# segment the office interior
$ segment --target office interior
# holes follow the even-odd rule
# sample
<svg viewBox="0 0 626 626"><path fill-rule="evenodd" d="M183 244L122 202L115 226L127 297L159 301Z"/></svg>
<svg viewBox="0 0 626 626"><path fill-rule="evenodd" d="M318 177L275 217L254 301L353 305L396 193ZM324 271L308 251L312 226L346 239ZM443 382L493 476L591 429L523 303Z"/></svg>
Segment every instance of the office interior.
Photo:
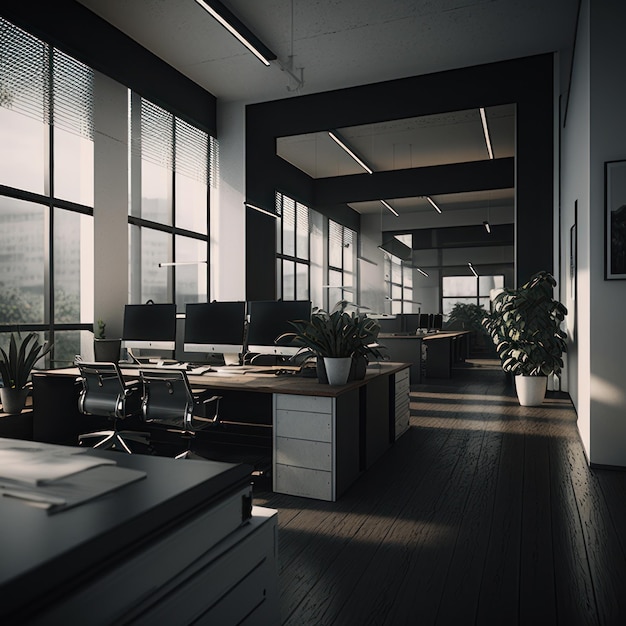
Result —
<svg viewBox="0 0 626 626"><path fill-rule="evenodd" d="M300 5L286 3L278 26L290 29L289 8L294 10L295 66L273 69L281 82L281 92L266 93L261 64L252 71L260 76L230 99L215 95L183 74L212 73L210 61L203 70L180 61L178 70L159 57L158 42L145 40L146 49L124 34L151 4L140 3L128 11L128 24L124 24L124 3L76 2L7 2L1 7L3 17L94 67L94 146L93 259L83 270L93 278L93 309L82 325L105 319L110 336L121 334L123 309L129 295L127 125L128 86L209 132L219 143L219 171L211 193L206 298L226 301L275 299L278 295L276 264L276 220L274 216L277 190L358 234L356 300L373 311L386 312L383 253L377 246L396 235L437 238L442 223L453 228L458 215L443 217L433 211L396 216L384 210L353 209L360 203L490 190L493 200L489 217L503 242L492 258L481 245L474 267L504 276L506 286L518 286L537 270L550 269L558 280L557 296L567 307L568 354L564 374L556 384L570 395L578 415L578 429L591 466L626 467L626 429L622 377L621 306L626 299L623 281L606 278L606 206L605 163L623 160L626 129L621 104L625 87L619 79L624 53L618 42L626 8L613 1L556 2L554 12L562 11L562 20L553 19L553 34L518 56L503 43L470 65L462 51L431 66L398 56L398 71L369 78L365 69L354 70L350 54L334 60L346 73L323 80L297 55L298 25ZM501 158L362 174L313 177L276 154L280 138L308 137L319 132L508 105L514 108L514 154ZM437 313L440 305L441 271L427 278L413 273L414 299ZM228 3L252 29L262 26L261 39L271 39L272 31L254 8L242 3ZM225 63L227 71L258 62L240 50ZM166 46L182 45L189 22L174 26ZM413 249L412 258L425 266L436 248ZM332 305L319 280L310 290L318 289L324 306ZM468 212L480 231L485 210ZM284 39L273 44L286 53L290 43ZM108 12L115 27L99 18ZM465 255L455 266L467 270ZM182 12L189 21L191 7Z"/></svg>

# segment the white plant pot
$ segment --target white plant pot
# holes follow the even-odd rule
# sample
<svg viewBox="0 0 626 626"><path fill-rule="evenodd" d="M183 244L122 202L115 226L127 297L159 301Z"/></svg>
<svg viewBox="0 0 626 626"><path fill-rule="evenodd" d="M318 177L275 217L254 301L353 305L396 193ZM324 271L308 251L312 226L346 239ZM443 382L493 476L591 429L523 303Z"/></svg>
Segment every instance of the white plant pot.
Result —
<svg viewBox="0 0 626 626"><path fill-rule="evenodd" d="M352 361L351 357L324 357L324 363L329 385L342 385L346 383L349 375Z"/></svg>
<svg viewBox="0 0 626 626"><path fill-rule="evenodd" d="M514 377L519 402L521 406L538 406L542 404L545 396L547 385L547 376L532 376L518 375Z"/></svg>

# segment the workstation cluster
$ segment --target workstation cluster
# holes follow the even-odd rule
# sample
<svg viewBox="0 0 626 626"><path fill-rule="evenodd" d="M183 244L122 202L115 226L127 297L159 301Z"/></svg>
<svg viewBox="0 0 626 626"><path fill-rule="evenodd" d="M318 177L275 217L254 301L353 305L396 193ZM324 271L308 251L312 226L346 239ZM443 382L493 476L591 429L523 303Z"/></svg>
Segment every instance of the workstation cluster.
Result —
<svg viewBox="0 0 626 626"><path fill-rule="evenodd" d="M464 362L469 355L469 340L471 332L463 330L457 331L443 329L443 314L408 313L378 317L381 328L380 339L385 346L391 360L410 363L410 384L419 384L428 379L452 378L454 367Z"/></svg>
<svg viewBox="0 0 626 626"><path fill-rule="evenodd" d="M311 315L311 301L282 301L240 301L197 303L186 303L184 315L177 314L175 304L130 304L125 306L122 340L122 346L126 353L123 361L155 363L159 365L178 364L193 371L195 365L201 370L212 364L231 366L259 363L275 365L286 362L298 353L298 348L283 342L276 341L280 335L294 330L289 321L309 319Z"/></svg>

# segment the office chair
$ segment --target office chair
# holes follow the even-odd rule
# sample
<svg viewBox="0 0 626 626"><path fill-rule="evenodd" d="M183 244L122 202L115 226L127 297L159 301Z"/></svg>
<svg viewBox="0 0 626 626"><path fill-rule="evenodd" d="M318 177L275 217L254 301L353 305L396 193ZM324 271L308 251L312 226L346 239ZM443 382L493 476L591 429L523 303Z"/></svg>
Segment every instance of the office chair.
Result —
<svg viewBox="0 0 626 626"><path fill-rule="evenodd" d="M132 441L148 445L150 435L144 432L122 431L118 430L118 423L134 416L139 417L141 410L141 388L138 380L124 381L119 366L112 362L86 362L76 358L75 364L80 372L79 380L82 385L78 402L79 411L86 415L104 416L113 422L112 429L87 433L79 435L79 445L84 445L89 439L99 440L91 447L99 449L116 449L131 454L132 452L127 442Z"/></svg>
<svg viewBox="0 0 626 626"><path fill-rule="evenodd" d="M192 390L186 372L182 370L140 370L143 387L142 413L145 423L163 425L170 431L176 432L187 441L186 449L174 458L204 458L192 451L192 443L197 431L202 430L218 423L218 412L221 396L212 395L209 389ZM208 410L212 414L207 416Z"/></svg>

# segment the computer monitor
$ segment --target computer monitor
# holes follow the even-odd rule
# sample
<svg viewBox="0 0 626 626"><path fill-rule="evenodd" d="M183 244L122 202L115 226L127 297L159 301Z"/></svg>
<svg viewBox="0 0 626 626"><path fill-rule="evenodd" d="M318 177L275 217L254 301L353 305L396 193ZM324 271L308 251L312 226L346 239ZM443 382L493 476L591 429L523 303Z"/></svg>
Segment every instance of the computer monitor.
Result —
<svg viewBox="0 0 626 626"><path fill-rule="evenodd" d="M442 330L443 324L443 315L441 314L433 314L432 318L432 322L431 329L434 330Z"/></svg>
<svg viewBox="0 0 626 626"><path fill-rule="evenodd" d="M247 351L251 353L284 356L292 356L298 353L299 347L288 345L276 345L276 339L284 333L295 332L294 327L288 322L298 320L308 320L311 316L311 301L249 301L248 306L248 312Z"/></svg>
<svg viewBox="0 0 626 626"><path fill-rule="evenodd" d="M246 304L242 301L220 302L215 301L208 303L190 303L186 305L184 340L184 352L231 355L238 355L244 352L244 339Z"/></svg>
<svg viewBox="0 0 626 626"><path fill-rule="evenodd" d="M142 349L175 351L176 329L176 304L143 304L131 305L125 305L122 340L123 338L124 347L132 349Z"/></svg>

